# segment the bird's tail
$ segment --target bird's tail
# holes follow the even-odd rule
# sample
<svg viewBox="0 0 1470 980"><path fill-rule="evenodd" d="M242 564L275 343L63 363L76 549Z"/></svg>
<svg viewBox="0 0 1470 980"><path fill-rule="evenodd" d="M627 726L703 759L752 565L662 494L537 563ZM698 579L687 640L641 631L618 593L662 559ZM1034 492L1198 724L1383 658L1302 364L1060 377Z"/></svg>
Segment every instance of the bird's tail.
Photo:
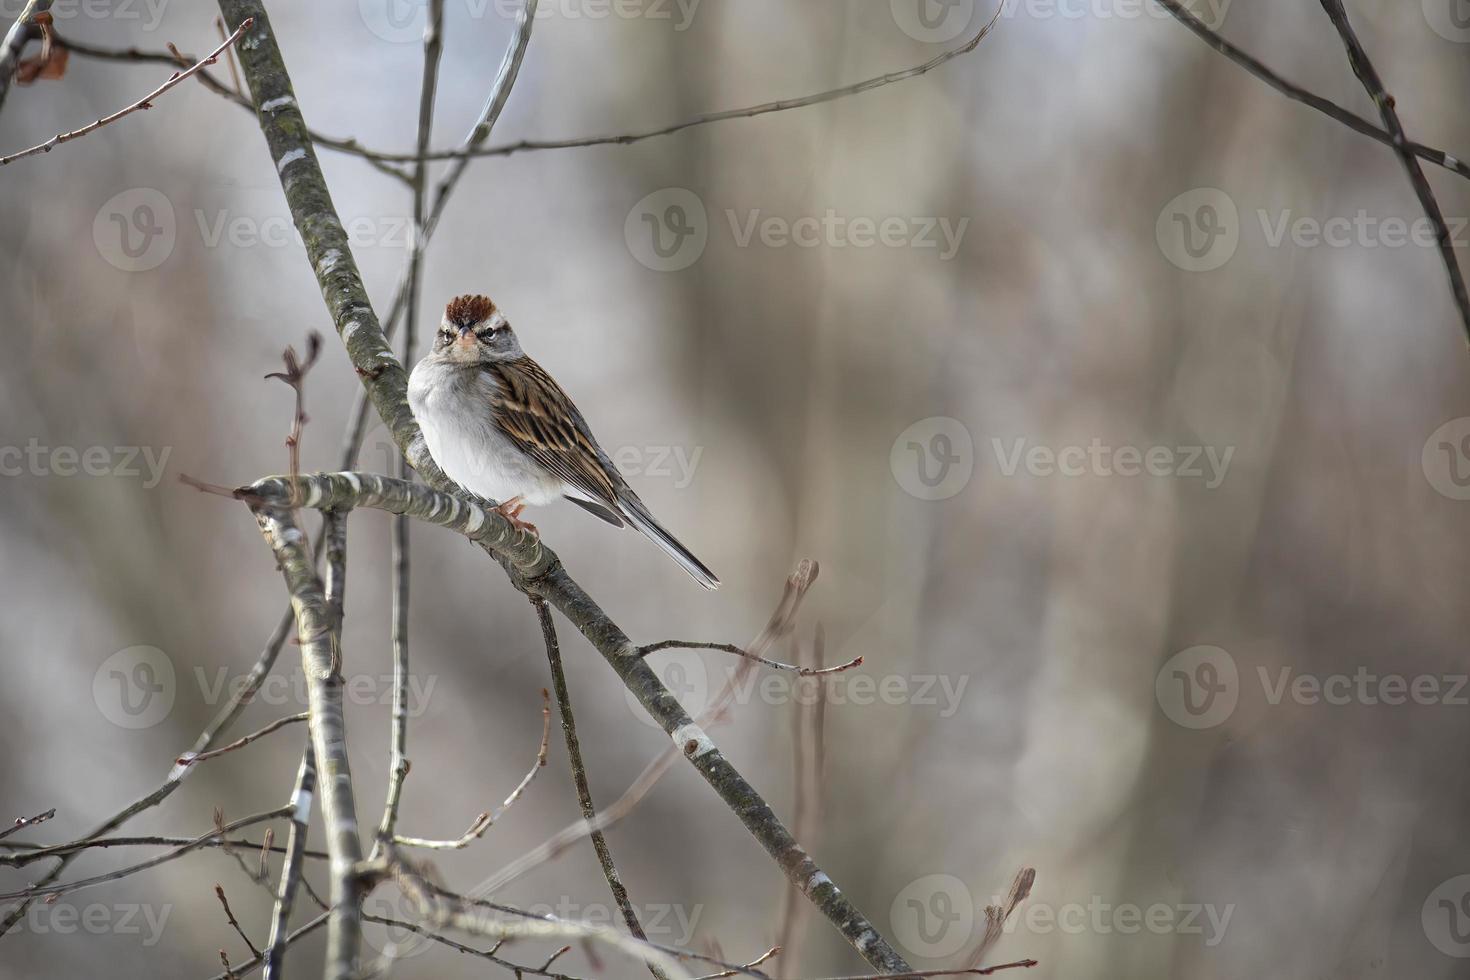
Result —
<svg viewBox="0 0 1470 980"><path fill-rule="evenodd" d="M714 573L657 522L640 500L628 493L619 499L621 513L628 521L656 544L691 575L700 584L708 590L717 590L721 583Z"/></svg>

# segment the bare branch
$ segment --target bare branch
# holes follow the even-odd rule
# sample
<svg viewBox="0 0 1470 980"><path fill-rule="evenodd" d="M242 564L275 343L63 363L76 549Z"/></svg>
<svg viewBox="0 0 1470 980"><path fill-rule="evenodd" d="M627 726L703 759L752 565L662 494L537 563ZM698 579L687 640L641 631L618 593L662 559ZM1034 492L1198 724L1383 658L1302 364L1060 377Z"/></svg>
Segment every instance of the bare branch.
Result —
<svg viewBox="0 0 1470 980"><path fill-rule="evenodd" d="M292 388L295 394L295 408L291 428L286 441L289 458L289 471L292 476L300 475L300 444L305 424L309 421L304 406L306 376L317 361L321 350L321 335L314 331L310 331L307 340L307 356L304 361L299 358L293 346L288 346L282 354L286 370L265 375L266 379L278 379Z"/></svg>
<svg viewBox="0 0 1470 980"><path fill-rule="evenodd" d="M932 978L966 976L990 976L1003 971L1021 968L1029 968L1039 965L1039 961L1031 958L983 968L970 968L953 970L910 971L889 974L818 978L821 980L918 980L918 978Z"/></svg>
<svg viewBox="0 0 1470 980"><path fill-rule="evenodd" d="M918 65L872 77L850 85L808 95L697 115L686 120L643 131L616 135L596 136L546 141L525 140L501 146L438 151L425 155L428 160L478 158L510 155L514 153L606 145L627 145L713 123L808 107L857 95L879 88L918 77L974 50L993 28L1003 9L1001 4L991 19L964 45L942 53ZM413 162L420 158L418 154L375 153L374 158L383 162Z"/></svg>
<svg viewBox="0 0 1470 980"><path fill-rule="evenodd" d="M53 32L53 41L57 46L74 54L93 59L142 63L161 63L185 68L199 59L179 51L171 45L169 51L153 51L136 48L112 48L75 41ZM406 185L411 179L399 166L381 162L365 151L355 139L329 136L308 128L309 137L318 145L364 159L374 168ZM205 69L194 75L207 89L253 114L258 111L251 99L240 91L238 77L234 88L221 82ZM226 54L233 76L234 66L233 49L228 49Z"/></svg>
<svg viewBox="0 0 1470 980"><path fill-rule="evenodd" d="M323 912L290 934L285 941L288 945L328 923L330 916L330 912ZM227 980L231 977L242 977L250 973L261 964L263 958L257 957L234 968L233 972L229 972L217 975L211 980Z"/></svg>
<svg viewBox="0 0 1470 980"><path fill-rule="evenodd" d="M1167 11L1207 44L1254 76L1290 99L1308 106L1359 133L1391 147L1401 148L1426 161L1453 171L1463 177L1470 178L1470 164L1443 151L1410 141L1399 143L1392 134L1360 116L1289 81L1258 60L1224 38L1197 18L1178 0L1155 0Z"/></svg>
<svg viewBox="0 0 1470 980"><path fill-rule="evenodd" d="M742 974L748 971L754 971L755 967L773 958L782 952L782 947L774 946L757 958L745 964L739 969L731 969L697 978L695 980L717 980Z"/></svg>
<svg viewBox="0 0 1470 980"><path fill-rule="evenodd" d="M1341 0L1321 0L1322 6L1335 27L1344 45L1354 72L1377 107L1396 153L1408 173L1411 185L1434 229L1439 250L1449 279L1451 291L1467 337L1470 342L1470 296L1458 264L1453 240L1434 192L1414 152L1408 148L1407 136L1396 111L1394 99L1388 94L1377 71L1351 25Z"/></svg>
<svg viewBox="0 0 1470 980"><path fill-rule="evenodd" d="M734 654L775 669L793 672L803 676L821 676L835 674L860 666L863 662L863 657L858 657L833 667L806 667L774 660L755 655L738 645L726 643L679 640L665 640L639 648L639 657L645 657L665 649L705 649L722 651Z"/></svg>
<svg viewBox="0 0 1470 980"><path fill-rule="evenodd" d="M481 813L462 837L454 840L433 840L394 836L393 842L401 846L453 850L462 849L481 837L522 795L530 783L547 763L550 732L550 716L549 693L543 689L543 728L536 761L510 795L494 810Z"/></svg>
<svg viewBox="0 0 1470 980"><path fill-rule="evenodd" d="M255 957L261 957L261 952L253 943L238 922L231 909L222 884L216 883L214 889L217 897L223 908L228 923L236 932L245 943Z"/></svg>
<svg viewBox="0 0 1470 980"><path fill-rule="evenodd" d="M34 816L27 818L17 818L11 826L0 831L0 841L22 830L44 822L54 817L56 812L54 807Z"/></svg>
<svg viewBox="0 0 1470 980"><path fill-rule="evenodd" d="M152 101L208 65L215 63L218 55L238 40L250 26L248 21L243 23L218 47L209 55L191 67L176 72L167 80L142 98L122 109L74 131L59 134L40 144L7 156L0 157L0 167L22 158L49 151L57 145L77 139L135 112L152 108Z"/></svg>
<svg viewBox="0 0 1470 980"><path fill-rule="evenodd" d="M243 747L290 724L306 722L309 716L304 712L278 719L258 730L218 749L196 754L185 754L176 760L178 765L187 766L212 759Z"/></svg>
<svg viewBox="0 0 1470 980"><path fill-rule="evenodd" d="M288 816L290 808L278 808L231 822L156 857L104 874L62 883L46 880L19 891L0 894L0 901L29 900L43 896L49 897L67 894L126 877L158 866L186 855L224 837L229 833L244 828Z"/></svg>

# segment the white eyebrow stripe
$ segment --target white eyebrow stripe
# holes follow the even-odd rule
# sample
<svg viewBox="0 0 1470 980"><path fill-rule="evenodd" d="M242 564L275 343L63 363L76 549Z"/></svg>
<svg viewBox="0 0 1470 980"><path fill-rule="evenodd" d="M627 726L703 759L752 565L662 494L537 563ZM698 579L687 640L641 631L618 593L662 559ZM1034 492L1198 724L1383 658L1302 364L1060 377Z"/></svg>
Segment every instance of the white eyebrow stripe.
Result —
<svg viewBox="0 0 1470 980"><path fill-rule="evenodd" d="M485 322L492 331L500 329L508 325L506 318L502 312L498 310Z"/></svg>

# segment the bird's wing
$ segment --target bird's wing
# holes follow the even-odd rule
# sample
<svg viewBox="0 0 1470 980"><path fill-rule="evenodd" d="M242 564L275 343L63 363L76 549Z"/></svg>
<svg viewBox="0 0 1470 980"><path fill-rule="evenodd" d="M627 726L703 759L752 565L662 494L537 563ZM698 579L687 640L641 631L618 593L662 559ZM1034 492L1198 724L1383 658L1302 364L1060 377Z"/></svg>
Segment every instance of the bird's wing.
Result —
<svg viewBox="0 0 1470 980"><path fill-rule="evenodd" d="M551 473L595 500L607 503L615 508L623 482L599 448L586 422L568 396L543 368L527 355L513 360L492 362L484 369L494 383L491 387L492 418L499 430L527 455Z"/></svg>

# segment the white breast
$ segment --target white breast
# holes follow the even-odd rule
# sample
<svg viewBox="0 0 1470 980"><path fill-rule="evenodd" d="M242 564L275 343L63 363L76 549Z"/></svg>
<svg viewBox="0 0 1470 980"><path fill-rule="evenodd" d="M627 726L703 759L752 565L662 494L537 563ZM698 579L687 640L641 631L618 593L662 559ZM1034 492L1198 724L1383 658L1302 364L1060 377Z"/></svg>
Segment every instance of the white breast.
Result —
<svg viewBox="0 0 1470 980"><path fill-rule="evenodd" d="M500 502L520 496L529 505L544 505L563 495L563 483L526 456L492 423L490 409L495 381L483 373L425 359L414 368L408 387L409 403L421 428L431 456L450 478L475 494Z"/></svg>

